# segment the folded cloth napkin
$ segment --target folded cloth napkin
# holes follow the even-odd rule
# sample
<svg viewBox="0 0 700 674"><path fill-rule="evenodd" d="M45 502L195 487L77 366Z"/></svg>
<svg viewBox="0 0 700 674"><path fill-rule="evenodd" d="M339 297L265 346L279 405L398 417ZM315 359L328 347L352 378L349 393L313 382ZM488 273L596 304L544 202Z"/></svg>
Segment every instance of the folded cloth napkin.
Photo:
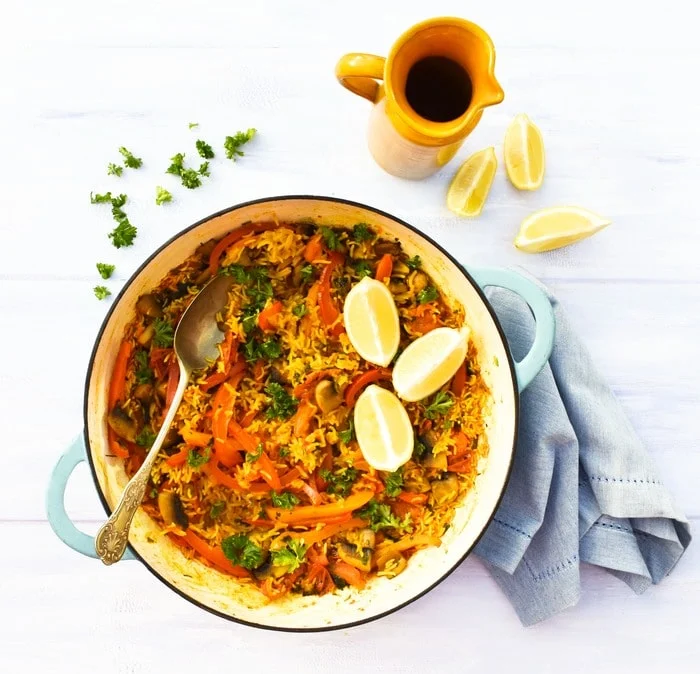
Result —
<svg viewBox="0 0 700 674"><path fill-rule="evenodd" d="M584 562L605 568L640 593L660 581L671 571L691 541L688 523L661 482L656 469L614 395L598 373L591 358L570 325L558 301L548 292L556 316L557 332L550 362L521 395L518 443L510 482L494 519L475 549L508 597L524 625L532 625L576 604L580 595L580 562ZM534 336L534 319L521 299L499 288L486 293L498 316L516 361L526 355Z"/></svg>

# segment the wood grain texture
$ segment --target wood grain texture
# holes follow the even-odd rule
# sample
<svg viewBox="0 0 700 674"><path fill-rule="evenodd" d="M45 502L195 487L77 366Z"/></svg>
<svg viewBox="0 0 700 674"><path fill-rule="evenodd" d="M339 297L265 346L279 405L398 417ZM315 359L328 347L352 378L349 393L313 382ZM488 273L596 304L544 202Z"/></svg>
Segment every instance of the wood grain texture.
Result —
<svg viewBox="0 0 700 674"><path fill-rule="evenodd" d="M0 89L0 405L3 412L3 487L0 491L0 668L5 671L85 672L220 671L339 672L589 671L616 672L696 671L700 650L695 619L700 608L700 557L693 546L664 584L638 597L613 577L586 567L580 605L535 628L523 629L500 591L476 559L467 560L447 581L413 606L370 626L321 635L272 634L235 626L200 611L167 590L136 562L108 569L63 547L45 521L43 501L48 474L59 453L80 429L83 380L91 346L108 304L92 297L97 260L116 263L115 291L154 248L202 216L246 199L285 193L325 194L358 200L385 209L419 226L469 264L520 265L549 284L561 299L683 509L696 525L700 517L698 405L700 398L700 222L697 193L700 182L699 50L691 4L686 1L619 3L595 0L577 5L540 0L481 3L355 0L351 6L317 0L294 3L278 0L253 3L115 0L24 3L8 0L0 26L3 85ZM394 37L417 20L440 14L464 15L482 25L497 43L496 73L507 95L503 104L487 113L454 162L429 180L414 184L387 176L373 164L364 143L369 104L343 90L332 77L335 60L347 50L385 54ZM461 159L490 144L501 158L503 133L511 117L524 110L540 125L547 145L547 175L542 190L531 195L514 191L500 168L484 213L477 221L458 220L443 205L447 182ZM614 226L580 245L536 257L517 252L511 242L522 218L536 208L561 203L581 204L611 218ZM223 136L250 125L261 131L245 158L235 165L219 156L212 163L212 179L197 191L186 191L163 172L171 155L192 151L199 136L220 147ZM140 228L136 247L115 252L105 236L112 226L108 209L89 205L89 192L111 189L128 193L130 218ZM92 533L103 515L86 467L79 467L68 488L67 509ZM122 144L144 158L145 167L118 180L104 174ZM176 202L161 208L153 203L155 184L171 188Z"/></svg>

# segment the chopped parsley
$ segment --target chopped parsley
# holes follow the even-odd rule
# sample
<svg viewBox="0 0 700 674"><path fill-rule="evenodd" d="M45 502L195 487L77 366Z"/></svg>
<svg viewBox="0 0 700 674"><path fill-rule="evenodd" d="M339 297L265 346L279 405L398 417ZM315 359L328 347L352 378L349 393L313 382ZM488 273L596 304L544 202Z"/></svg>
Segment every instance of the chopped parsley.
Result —
<svg viewBox="0 0 700 674"><path fill-rule="evenodd" d="M252 362L262 359L267 360L273 360L281 356L282 352L282 348L277 339L270 337L262 341L257 340L253 335L244 344L243 352L247 361Z"/></svg>
<svg viewBox="0 0 700 674"><path fill-rule="evenodd" d="M333 229L324 225L319 228L320 233L325 245L329 250L333 251L337 251L340 246L340 243L337 232Z"/></svg>
<svg viewBox="0 0 700 674"><path fill-rule="evenodd" d="M188 125L189 129L191 130L195 128L199 127L199 123L193 122L195 123L191 122Z"/></svg>
<svg viewBox="0 0 700 674"><path fill-rule="evenodd" d="M374 239L376 235L366 223L359 223L354 226L352 232L352 236L355 241L360 242L370 241Z"/></svg>
<svg viewBox="0 0 700 674"><path fill-rule="evenodd" d="M326 469L321 469L320 474L321 478L327 482L326 492L330 494L336 494L342 497L348 497L352 487L358 476L358 471L354 468L349 468L334 473Z"/></svg>
<svg viewBox="0 0 700 674"><path fill-rule="evenodd" d="M211 146L203 140L197 140L195 145L198 153L201 157L205 159L209 159L214 158L215 154Z"/></svg>
<svg viewBox="0 0 700 674"><path fill-rule="evenodd" d="M222 540L221 547L224 554L233 564L241 566L247 569L254 569L260 566L264 560L263 550L252 542L246 534L237 534L228 537Z"/></svg>
<svg viewBox="0 0 700 674"><path fill-rule="evenodd" d="M399 519L391 510L389 504L381 504L374 499L371 499L364 508L358 511L358 516L369 521L370 527L375 532L385 528L402 528L402 523Z"/></svg>
<svg viewBox="0 0 700 674"><path fill-rule="evenodd" d="M421 459L425 454L428 450L425 444L417 437L416 437L414 441L414 447L412 455L413 460L417 461Z"/></svg>
<svg viewBox="0 0 700 674"><path fill-rule="evenodd" d="M135 376L138 384L142 384L149 383L153 380L154 376L153 370L150 368L148 354L145 350L138 350L135 355L134 359L136 366Z"/></svg>
<svg viewBox="0 0 700 674"><path fill-rule="evenodd" d="M210 162L206 161L200 164L199 171L198 171L201 176L209 177L210 175L209 167L209 163Z"/></svg>
<svg viewBox="0 0 700 674"><path fill-rule="evenodd" d="M161 186L157 186L156 189L155 201L156 205L161 205L164 203L172 201L172 194L167 190Z"/></svg>
<svg viewBox="0 0 700 674"><path fill-rule="evenodd" d="M351 442L355 435L354 426L354 422L352 418L349 419L348 427L342 431L339 431L338 434L339 439L346 445Z"/></svg>
<svg viewBox="0 0 700 674"><path fill-rule="evenodd" d="M226 157L236 162L236 157L240 156L244 156L244 152L240 148L248 142L256 135L256 128L249 128L246 132L239 131L233 136L226 136L224 143L224 146Z"/></svg>
<svg viewBox="0 0 700 674"><path fill-rule="evenodd" d="M200 175L196 170L192 169L183 169L180 174L182 185L189 189L193 189L197 188L202 185Z"/></svg>
<svg viewBox="0 0 700 674"><path fill-rule="evenodd" d="M132 245L138 231L136 227L132 225L126 217L108 234L115 248L127 247Z"/></svg>
<svg viewBox="0 0 700 674"><path fill-rule="evenodd" d="M290 573L296 570L303 561L308 547L300 540L290 539L286 547L280 550L272 551L271 556L273 565L287 567L287 572Z"/></svg>
<svg viewBox="0 0 700 674"><path fill-rule="evenodd" d="M137 436L135 440L137 445L143 447L150 448L155 440L156 435L150 428L146 426L142 430Z"/></svg>
<svg viewBox="0 0 700 674"><path fill-rule="evenodd" d="M280 458L284 458L290 454L290 451L288 446L283 446L279 448L279 452L278 453Z"/></svg>
<svg viewBox="0 0 700 674"><path fill-rule="evenodd" d="M305 303L300 303L293 308L292 311L294 315L300 318L304 316L307 312L307 307Z"/></svg>
<svg viewBox="0 0 700 674"><path fill-rule="evenodd" d="M422 264L421 259L419 255L416 255L406 260L406 265L412 270L416 270L420 268Z"/></svg>
<svg viewBox="0 0 700 674"><path fill-rule="evenodd" d="M391 498L396 497L402 490L404 484L403 469L399 467L399 469L387 475L385 481L385 494Z"/></svg>
<svg viewBox="0 0 700 674"><path fill-rule="evenodd" d="M136 169L142 166L143 162L141 158L135 157L128 149L124 147L120 147L119 152L124 158L124 165L129 168Z"/></svg>
<svg viewBox="0 0 700 674"><path fill-rule="evenodd" d="M201 453L196 450L190 448L187 458L187 465L193 468L198 468L205 464L209 461L211 453L208 447Z"/></svg>
<svg viewBox="0 0 700 674"><path fill-rule="evenodd" d="M184 160L185 156L184 153L178 153L171 158L171 162L170 166L166 169L166 173L180 176L184 168Z"/></svg>
<svg viewBox="0 0 700 674"><path fill-rule="evenodd" d="M166 348L173 346L174 332L172 325L164 319L156 319L154 323L154 331L153 342L155 346Z"/></svg>
<svg viewBox="0 0 700 674"><path fill-rule="evenodd" d="M437 416L446 414L454 404L454 399L451 393L444 391L439 391L435 396L432 403L425 407L424 414L425 418L433 420L437 418Z"/></svg>
<svg viewBox="0 0 700 674"><path fill-rule="evenodd" d="M360 279L368 276L372 276L373 272L371 265L365 260L360 260L354 264L354 268Z"/></svg>
<svg viewBox="0 0 700 674"><path fill-rule="evenodd" d="M253 463L257 461L261 457L264 450L263 443L259 443L254 451L246 454L245 461L248 463Z"/></svg>
<svg viewBox="0 0 700 674"><path fill-rule="evenodd" d="M271 500L273 505L278 508L291 509L301 501L293 492L283 492L279 494L272 490L271 495Z"/></svg>
<svg viewBox="0 0 700 674"><path fill-rule="evenodd" d="M110 175L114 175L118 177L122 175L123 171L123 167L113 163L108 163L107 174Z"/></svg>
<svg viewBox="0 0 700 674"><path fill-rule="evenodd" d="M213 504L210 509L209 513L210 519L216 519L224 512L226 505L226 501L220 500Z"/></svg>
<svg viewBox="0 0 700 674"><path fill-rule="evenodd" d="M290 418L296 411L299 402L297 398L289 394L281 384L274 382L270 382L265 386L264 391L270 398L271 402L264 414L268 420L275 419L280 419L284 420Z"/></svg>
<svg viewBox="0 0 700 674"><path fill-rule="evenodd" d="M112 275L115 269L115 265L98 262L96 265L96 267L100 275L104 280L109 279Z"/></svg>
<svg viewBox="0 0 700 674"><path fill-rule="evenodd" d="M423 304L431 302L437 299L439 295L437 289L433 286L429 285L422 290L418 292L417 297L420 304Z"/></svg>
<svg viewBox="0 0 700 674"><path fill-rule="evenodd" d="M94 286L94 293L98 300L102 300L111 295L111 291L106 287L102 285Z"/></svg>
<svg viewBox="0 0 700 674"><path fill-rule="evenodd" d="M313 279L315 275L315 270L313 266L308 264L301 267L301 279L303 284Z"/></svg>
<svg viewBox="0 0 700 674"><path fill-rule="evenodd" d="M107 203L111 203L112 197L111 192L107 192L103 194L93 194L91 191L90 196L90 200L91 204Z"/></svg>

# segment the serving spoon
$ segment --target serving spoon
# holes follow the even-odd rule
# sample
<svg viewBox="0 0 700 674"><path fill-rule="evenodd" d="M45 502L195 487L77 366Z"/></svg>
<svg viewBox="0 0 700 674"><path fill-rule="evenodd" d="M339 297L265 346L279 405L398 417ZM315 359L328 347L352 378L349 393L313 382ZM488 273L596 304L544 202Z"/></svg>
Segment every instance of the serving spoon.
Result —
<svg viewBox="0 0 700 674"><path fill-rule="evenodd" d="M174 396L158 433L142 465L127 484L118 504L105 524L100 528L95 539L95 549L100 559L107 565L113 564L121 559L127 546L129 529L134 516L143 499L153 465L171 425L193 372L207 366L218 354L217 345L225 338L223 333L217 326L216 315L225 306L228 292L233 280L228 276L217 276L202 289L182 315L174 333L174 352L179 364L179 382Z"/></svg>

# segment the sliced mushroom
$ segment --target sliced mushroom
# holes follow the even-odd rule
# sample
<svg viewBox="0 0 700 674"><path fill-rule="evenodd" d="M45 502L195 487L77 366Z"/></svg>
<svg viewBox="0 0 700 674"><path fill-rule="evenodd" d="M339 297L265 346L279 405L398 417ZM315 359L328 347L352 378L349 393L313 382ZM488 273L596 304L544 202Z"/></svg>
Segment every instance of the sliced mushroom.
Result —
<svg viewBox="0 0 700 674"><path fill-rule="evenodd" d="M139 432L136 421L129 416L121 407L117 405L113 409L108 415L107 419L109 427L121 438L130 442L134 443Z"/></svg>
<svg viewBox="0 0 700 674"><path fill-rule="evenodd" d="M374 248L375 254L380 257L385 254L390 254L393 256L399 256L402 250L401 245L398 240L391 241L385 240L379 240L375 243Z"/></svg>
<svg viewBox="0 0 700 674"><path fill-rule="evenodd" d="M152 384L148 383L144 383L136 386L132 396L143 403L148 403L153 397L154 393L154 389Z"/></svg>
<svg viewBox="0 0 700 674"><path fill-rule="evenodd" d="M424 272L416 270L411 273L408 278L408 284L411 289L412 290L417 293L426 288L429 283L429 280L427 276Z"/></svg>
<svg viewBox="0 0 700 674"><path fill-rule="evenodd" d="M436 469L442 471L447 471L447 457L446 453L442 452L436 455L431 452L427 453L422 462L424 467L429 468Z"/></svg>
<svg viewBox="0 0 700 674"><path fill-rule="evenodd" d="M165 380L157 382L155 391L158 397L162 399L165 399L167 392L167 381Z"/></svg>
<svg viewBox="0 0 700 674"><path fill-rule="evenodd" d="M389 290L395 295L400 295L408 292L409 290L408 286L404 282L398 281L391 281L389 285Z"/></svg>
<svg viewBox="0 0 700 674"><path fill-rule="evenodd" d="M432 451L439 438L438 434L434 430L430 429L423 433L418 436L419 441L425 446L427 450Z"/></svg>
<svg viewBox="0 0 700 674"><path fill-rule="evenodd" d="M409 275L410 271L411 271L407 264L400 260L397 260L394 264L392 270L392 276L403 278Z"/></svg>
<svg viewBox="0 0 700 674"><path fill-rule="evenodd" d="M201 243L195 251L195 253L208 262L210 255L217 243L214 239Z"/></svg>
<svg viewBox="0 0 700 674"><path fill-rule="evenodd" d="M398 575L406 568L407 562L404 556L399 552L397 552L389 557L385 557L382 559L381 568L378 566L378 571L381 575L392 578Z"/></svg>
<svg viewBox="0 0 700 674"><path fill-rule="evenodd" d="M163 313L159 303L155 295L150 293L140 296L136 303L136 309L143 315L153 318L162 318Z"/></svg>
<svg viewBox="0 0 700 674"><path fill-rule="evenodd" d="M269 373L269 381L282 385L288 384L288 382L278 369L274 366L271 366Z"/></svg>
<svg viewBox="0 0 700 674"><path fill-rule="evenodd" d="M364 528L356 531L351 531L347 533L345 537L347 542L359 549L374 549L376 544L376 536L375 532L368 528Z"/></svg>
<svg viewBox="0 0 700 674"><path fill-rule="evenodd" d="M431 482L431 492L436 505L442 505L454 501L459 492L459 482L457 476L453 473L448 473L440 479L437 479Z"/></svg>
<svg viewBox="0 0 700 674"><path fill-rule="evenodd" d="M370 548L365 548L359 549L355 546L341 540L337 547L338 556L342 560L360 570L366 572L371 571L372 551Z"/></svg>
<svg viewBox="0 0 700 674"><path fill-rule="evenodd" d="M237 264L244 266L251 266L253 263L249 252L247 248L243 248L240 252L238 257Z"/></svg>
<svg viewBox="0 0 700 674"><path fill-rule="evenodd" d="M171 427L168 431L163 441L162 448L167 450L171 448L175 445L182 441L179 433L175 427Z"/></svg>
<svg viewBox="0 0 700 674"><path fill-rule="evenodd" d="M158 494L158 506L162 517L166 525L177 525L183 530L188 528L189 520L179 496L175 492L169 491L163 491Z"/></svg>
<svg viewBox="0 0 700 674"><path fill-rule="evenodd" d="M317 384L314 391L314 397L317 405L323 413L329 413L336 409L342 404L343 400L342 396L331 380L325 379Z"/></svg>
<svg viewBox="0 0 700 674"><path fill-rule="evenodd" d="M253 574L257 580L265 580L269 578L278 579L287 573L287 567L283 566L276 566L272 564L271 559L268 560L255 569L253 570Z"/></svg>

